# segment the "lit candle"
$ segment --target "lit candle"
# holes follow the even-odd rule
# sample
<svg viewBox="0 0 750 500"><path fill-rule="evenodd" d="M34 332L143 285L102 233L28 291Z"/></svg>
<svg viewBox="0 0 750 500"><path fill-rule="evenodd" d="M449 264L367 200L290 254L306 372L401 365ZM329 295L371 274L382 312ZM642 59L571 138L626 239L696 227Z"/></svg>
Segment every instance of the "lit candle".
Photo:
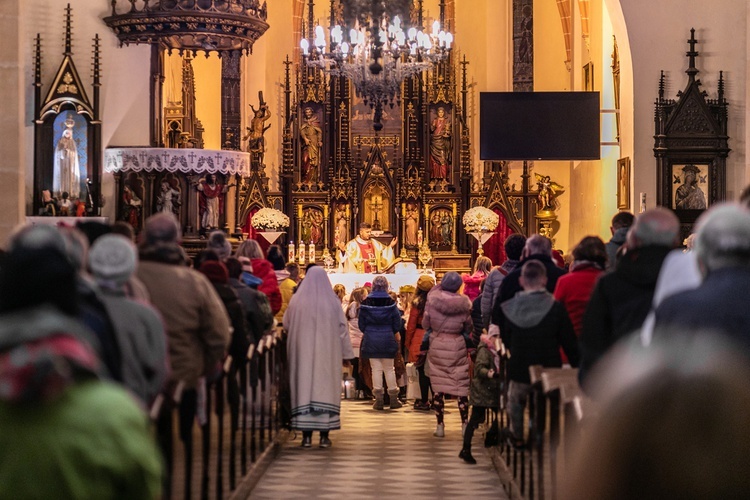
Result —
<svg viewBox="0 0 750 500"><path fill-rule="evenodd" d="M313 263L316 261L315 246L314 242L312 241L311 241L308 246L308 251L309 255L308 260L309 263Z"/></svg>
<svg viewBox="0 0 750 500"><path fill-rule="evenodd" d="M289 263L294 263L296 259L295 248L294 242L290 240L288 247L288 259Z"/></svg>
<svg viewBox="0 0 750 500"><path fill-rule="evenodd" d="M301 239L299 243L298 258L298 263L300 266L304 266L306 257L305 252L305 245L304 243Z"/></svg>

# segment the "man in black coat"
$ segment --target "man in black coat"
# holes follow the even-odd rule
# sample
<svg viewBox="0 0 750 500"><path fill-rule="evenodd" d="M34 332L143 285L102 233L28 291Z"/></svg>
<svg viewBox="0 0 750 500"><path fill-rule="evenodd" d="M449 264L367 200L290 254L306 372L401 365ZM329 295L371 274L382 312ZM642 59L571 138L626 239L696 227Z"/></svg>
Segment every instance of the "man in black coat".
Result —
<svg viewBox="0 0 750 500"><path fill-rule="evenodd" d="M514 297L522 289L519 279L521 275L521 268L524 263L531 260L536 260L542 263L545 267L547 279L546 289L551 293L553 292L558 278L567 272L556 265L552 259L552 248L551 241L547 238L539 234L535 234L528 238L526 241L519 266L505 277L501 283L499 292L494 304L491 323L495 325L499 325L500 317L499 308L502 303Z"/></svg>
<svg viewBox="0 0 750 500"><path fill-rule="evenodd" d="M679 244L679 221L673 212L665 208L657 207L639 215L627 236L627 250L618 261L614 271L601 277L596 284L584 315L580 340L581 361L579 379L583 385L590 370L603 355L621 338L641 328L650 310L657 279L663 262L668 253Z"/></svg>
<svg viewBox="0 0 750 500"><path fill-rule="evenodd" d="M694 251L704 279L698 288L673 295L663 301L657 309L654 331L654 340L672 335L684 336L698 333L709 334L723 334L733 340L750 356L750 309L747 303L750 292L750 212L738 205L721 205L708 211L699 219Z"/></svg>

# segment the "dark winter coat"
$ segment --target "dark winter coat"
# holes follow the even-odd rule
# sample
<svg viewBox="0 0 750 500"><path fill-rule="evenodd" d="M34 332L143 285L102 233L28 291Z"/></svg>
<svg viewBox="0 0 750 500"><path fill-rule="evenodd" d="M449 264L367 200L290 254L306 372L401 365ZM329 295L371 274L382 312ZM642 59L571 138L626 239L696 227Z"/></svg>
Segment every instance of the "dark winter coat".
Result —
<svg viewBox="0 0 750 500"><path fill-rule="evenodd" d="M664 300L656 310L654 333L655 340L667 335L679 335L683 337L687 335L721 333L736 341L738 346L744 349L744 354L750 357L750 309L746 301L750 295L750 270L741 268L726 268L709 272L700 287L671 296Z"/></svg>
<svg viewBox="0 0 750 500"><path fill-rule="evenodd" d="M583 323L580 338L580 345L582 360L578 378L583 382L592 366L620 339L640 328L651 308L655 287L662 264L671 249L665 246L646 246L629 252L621 258L613 272L601 276L595 286L583 317Z"/></svg>
<svg viewBox="0 0 750 500"><path fill-rule="evenodd" d="M432 329L429 339L429 347L427 358L429 366L432 390L437 393L443 393L459 396L468 396L469 388L469 366L466 345L462 332L468 331L473 327L470 315L471 303L465 295L448 292L436 285L428 296L422 323L425 329Z"/></svg>
<svg viewBox="0 0 750 500"><path fill-rule="evenodd" d="M245 315L247 321L248 335L251 342L256 344L270 330L273 325L273 314L268 299L265 294L253 288L248 286L236 279L230 277L229 282L230 286L234 289L242 304Z"/></svg>
<svg viewBox="0 0 750 500"><path fill-rule="evenodd" d="M521 274L521 269L524 263L530 260L537 260L545 266L547 277L547 282L546 289L551 293L554 291L558 278L567 273L565 270L559 267L554 263L549 255L539 254L534 254L523 260L516 269L507 275L502 281L498 295L493 308L493 318L492 323L500 325L496 320L499 313L499 305L515 296L517 292L522 290L519 279Z"/></svg>
<svg viewBox="0 0 750 500"><path fill-rule="evenodd" d="M492 269L485 281L484 289L481 306L482 310L483 326L488 329L492 315L492 310L499 293L500 287L505 277L518 267L520 261L508 259L501 265Z"/></svg>
<svg viewBox="0 0 750 500"><path fill-rule="evenodd" d="M483 295L483 292L472 301L471 317L473 324L471 339L474 346L478 346L484 327L482 319L482 312L481 307Z"/></svg>
<svg viewBox="0 0 750 500"><path fill-rule="evenodd" d="M500 377L490 378L488 375L491 368L494 372L498 372L498 368L496 367L493 354L484 342L480 342L477 351L476 359L474 367L474 376L471 382L470 401L472 405L485 407L496 408L499 406L499 397Z"/></svg>
<svg viewBox="0 0 750 500"><path fill-rule="evenodd" d="M621 246L625 243L627 234L630 227L626 227L618 228L613 234L612 238L605 245L608 259L606 269L609 270L613 270L616 266L616 258L617 252Z"/></svg>
<svg viewBox="0 0 750 500"><path fill-rule="evenodd" d="M518 294L512 299L502 304L500 308L500 329L503 343L510 351L511 356L508 362L508 375L510 380L530 384L529 366L534 365L541 365L545 367L562 367L560 347L564 350L572 366L577 368L579 359L578 347L572 324L564 308L548 291L526 292Z"/></svg>
<svg viewBox="0 0 750 500"><path fill-rule="evenodd" d="M362 357L376 359L391 359L395 357L399 347L394 334L402 329L402 316L395 303L385 291L373 291L361 305L359 311L359 318L358 325L363 334L360 352Z"/></svg>

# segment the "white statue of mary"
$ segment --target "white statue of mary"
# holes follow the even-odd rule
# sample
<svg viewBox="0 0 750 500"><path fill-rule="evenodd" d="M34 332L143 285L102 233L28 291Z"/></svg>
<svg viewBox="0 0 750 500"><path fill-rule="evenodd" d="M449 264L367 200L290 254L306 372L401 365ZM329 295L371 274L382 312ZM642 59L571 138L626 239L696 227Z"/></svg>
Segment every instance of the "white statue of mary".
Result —
<svg viewBox="0 0 750 500"><path fill-rule="evenodd" d="M80 198L80 170L77 145L73 137L73 128L76 123L69 113L64 123L65 128L55 148L53 178L53 191L58 198L66 191L69 195L69 199L76 199Z"/></svg>

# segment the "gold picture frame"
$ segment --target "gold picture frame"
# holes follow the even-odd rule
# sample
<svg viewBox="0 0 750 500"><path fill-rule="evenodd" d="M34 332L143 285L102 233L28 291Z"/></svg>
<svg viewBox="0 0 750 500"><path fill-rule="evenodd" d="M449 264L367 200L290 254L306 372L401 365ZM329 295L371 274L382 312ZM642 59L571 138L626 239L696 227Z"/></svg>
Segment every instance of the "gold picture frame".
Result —
<svg viewBox="0 0 750 500"><path fill-rule="evenodd" d="M630 210L630 169L631 165L629 156L617 160L617 209Z"/></svg>
<svg viewBox="0 0 750 500"><path fill-rule="evenodd" d="M582 67L582 75L583 91L594 91L594 62L589 62Z"/></svg>

